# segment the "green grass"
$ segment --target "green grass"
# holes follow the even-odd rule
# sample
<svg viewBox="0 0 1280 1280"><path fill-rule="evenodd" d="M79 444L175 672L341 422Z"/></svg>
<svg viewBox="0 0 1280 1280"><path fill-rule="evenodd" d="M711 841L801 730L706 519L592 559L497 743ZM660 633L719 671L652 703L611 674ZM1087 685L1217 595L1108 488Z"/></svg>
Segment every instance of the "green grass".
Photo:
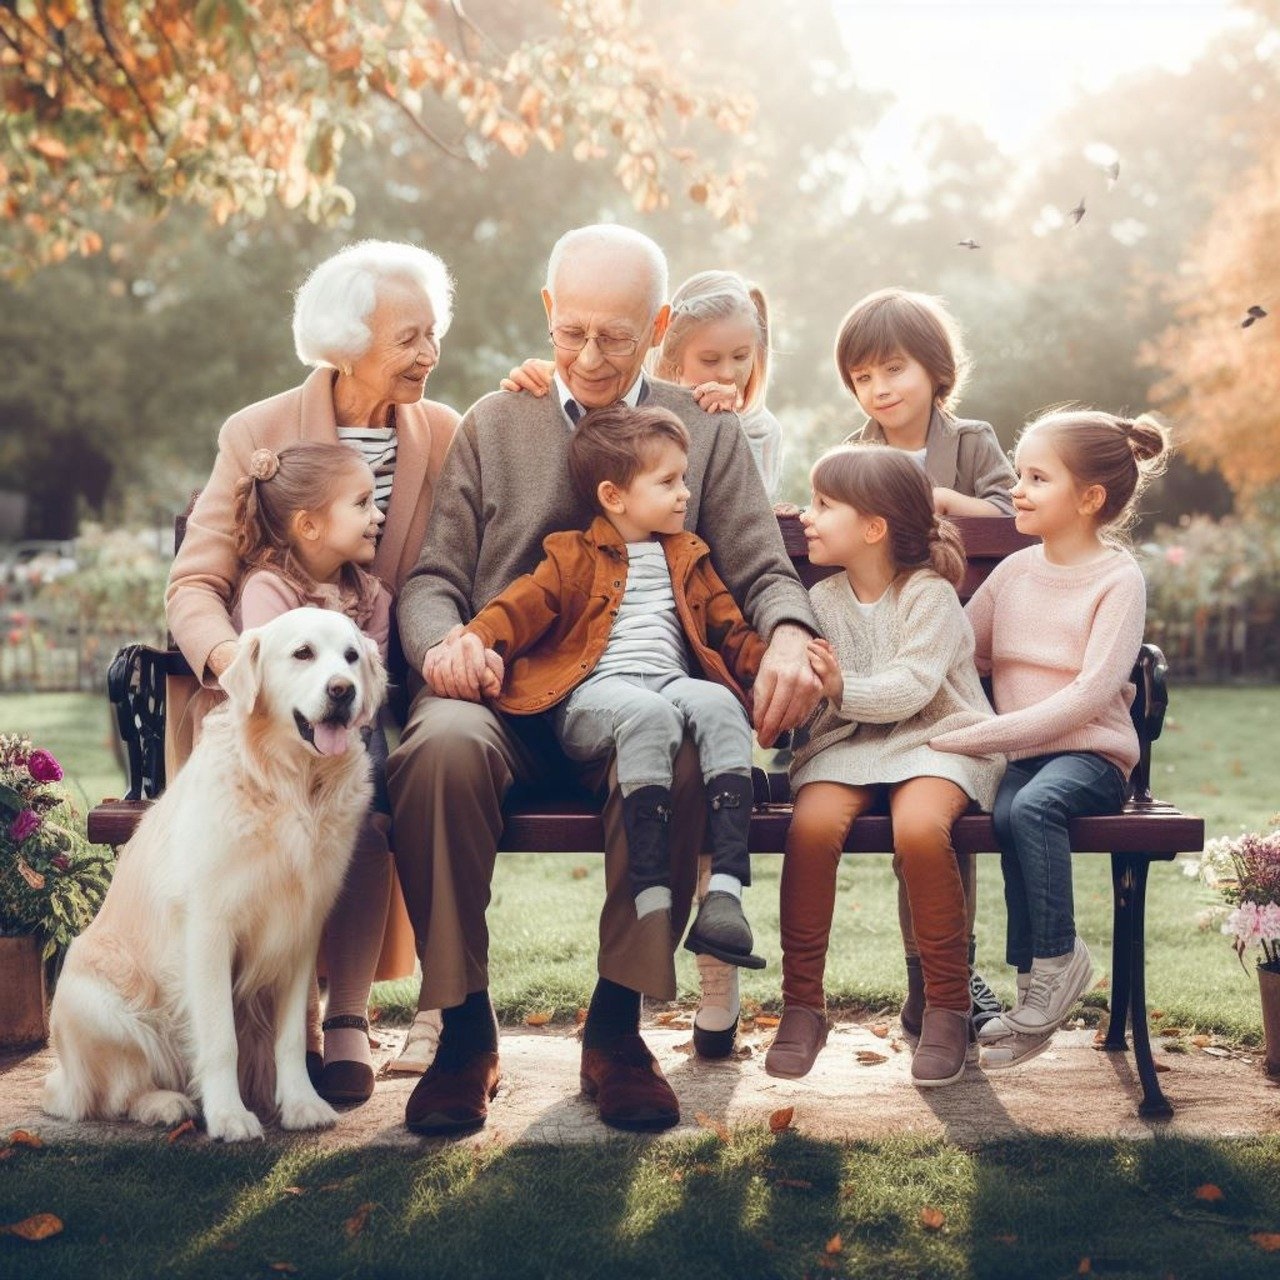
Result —
<svg viewBox="0 0 1280 1280"><path fill-rule="evenodd" d="M503 855L498 861L490 913L492 993L504 1021L518 1021L532 1010L552 1010L565 1017L585 1003L595 979L596 930L603 889L603 861L593 855ZM1204 816L1210 835L1263 827L1277 804L1274 777L1275 723L1280 722L1280 687L1174 689L1173 713L1155 750L1155 784L1158 795ZM1217 899L1174 864L1153 867L1148 901L1148 996L1151 1009L1163 1012L1165 1022L1255 1043L1261 1033L1256 978L1241 968L1226 940L1216 929L1198 929L1195 917ZM895 1007L904 979L896 915L896 888L887 857L861 857L844 863L827 978L833 1004L863 1008ZM108 750L108 725L103 699L88 694L0 695L0 726L26 731L56 752L90 799L121 792L123 784ZM1078 921L1100 969L1109 969L1112 896L1107 858L1078 858L1075 882ZM979 858L979 964L1000 992L1010 998L1013 986L1003 963L1004 907L997 859ZM779 956L777 913L780 859L757 858L748 904L762 954ZM389 1020L407 1019L416 1003L415 981L379 986L375 997ZM743 976L744 996L769 1008L778 1007L778 966L770 968ZM683 997L692 998L697 980L691 956L681 950L676 959ZM1090 997L1100 1007L1105 990Z"/></svg>
<svg viewBox="0 0 1280 1280"><path fill-rule="evenodd" d="M1249 1235L1280 1230L1280 1138L1226 1142L1159 1139L1141 1143L1030 1138L965 1152L941 1141L906 1138L835 1145L745 1128L725 1144L713 1136L670 1142L623 1141L584 1147L482 1146L324 1152L309 1144L229 1149L164 1141L20 1150L0 1174L0 1222L53 1211L67 1224L62 1235L36 1245L0 1238L0 1273L46 1277L213 1277L281 1274L271 1264L290 1264L301 1276L575 1277L714 1280L718 1277L1059 1277L1088 1271L1110 1277L1261 1277L1276 1274L1276 1262ZM945 1215L941 1229L925 1229L920 1212L928 1206ZM1223 1199L1208 1203L1193 1194L1207 1182L1221 1188ZM346 1223L369 1205L363 1229L349 1232Z"/></svg>

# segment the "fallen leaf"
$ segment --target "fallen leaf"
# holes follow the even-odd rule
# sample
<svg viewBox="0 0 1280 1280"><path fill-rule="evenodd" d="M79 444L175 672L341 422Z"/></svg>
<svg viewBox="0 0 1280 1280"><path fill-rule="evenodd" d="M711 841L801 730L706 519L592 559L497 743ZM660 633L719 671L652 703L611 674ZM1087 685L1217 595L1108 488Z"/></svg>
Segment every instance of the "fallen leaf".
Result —
<svg viewBox="0 0 1280 1280"><path fill-rule="evenodd" d="M1266 1252L1275 1252L1280 1251L1280 1233L1274 1232L1255 1232L1250 1235L1249 1239L1258 1247Z"/></svg>
<svg viewBox="0 0 1280 1280"><path fill-rule="evenodd" d="M777 1134L790 1128L794 1117L794 1106L789 1106L773 1111L769 1118L769 1128L772 1133Z"/></svg>
<svg viewBox="0 0 1280 1280"><path fill-rule="evenodd" d="M1149 1016L1151 1020L1160 1020L1165 1016L1163 1010L1156 1009L1150 1012Z"/></svg>
<svg viewBox="0 0 1280 1280"><path fill-rule="evenodd" d="M780 1017L766 1014L757 1014L754 1018L754 1022L757 1027L768 1028L776 1028L780 1022Z"/></svg>
<svg viewBox="0 0 1280 1280"><path fill-rule="evenodd" d="M885 1063L889 1060L886 1055L876 1052L868 1050L859 1050L856 1054L857 1061L861 1065L867 1066Z"/></svg>
<svg viewBox="0 0 1280 1280"><path fill-rule="evenodd" d="M775 1180L774 1186L805 1190L812 1189L813 1183L807 1180L794 1178L783 1177Z"/></svg>
<svg viewBox="0 0 1280 1280"><path fill-rule="evenodd" d="M685 1055L692 1055L694 1050L692 1039L672 1045L672 1051Z"/></svg>
<svg viewBox="0 0 1280 1280"><path fill-rule="evenodd" d="M167 1134L167 1142L172 1143L195 1130L195 1122L189 1117Z"/></svg>
<svg viewBox="0 0 1280 1280"><path fill-rule="evenodd" d="M285 1261L267 1263L269 1269L276 1272L283 1273L296 1274L299 1270L297 1266L291 1262Z"/></svg>
<svg viewBox="0 0 1280 1280"><path fill-rule="evenodd" d="M575 1012L575 1023L580 1026L585 1024L588 1014L588 1010L584 1007L579 1007Z"/></svg>
<svg viewBox="0 0 1280 1280"><path fill-rule="evenodd" d="M684 1177L683 1172L679 1170L676 1170L671 1173L670 1178L671 1181L677 1183L683 1182Z"/></svg>
<svg viewBox="0 0 1280 1280"><path fill-rule="evenodd" d="M344 1231L348 1239L353 1239L363 1231L370 1215L377 1206L372 1202L365 1202L360 1205L352 1216L344 1221Z"/></svg>
<svg viewBox="0 0 1280 1280"><path fill-rule="evenodd" d="M873 1035L881 1039L886 1039L889 1033L889 1028L887 1024L879 1023L871 1025L869 1029Z"/></svg>
<svg viewBox="0 0 1280 1280"><path fill-rule="evenodd" d="M1180 1037L1184 1034L1183 1029L1178 1026L1166 1026L1161 1028L1159 1034L1162 1036L1175 1038Z"/></svg>
<svg viewBox="0 0 1280 1280"><path fill-rule="evenodd" d="M825 1253L829 1255L833 1255L841 1253L843 1248L841 1235L837 1233L828 1240L825 1246Z"/></svg>
<svg viewBox="0 0 1280 1280"><path fill-rule="evenodd" d="M1225 1198L1221 1188L1212 1183L1199 1185L1193 1192L1194 1197L1200 1200L1211 1202L1221 1201Z"/></svg>
<svg viewBox="0 0 1280 1280"><path fill-rule="evenodd" d="M1206 1047L1212 1043L1212 1039L1209 1035L1199 1034L1192 1037L1191 1043L1198 1047L1202 1048Z"/></svg>
<svg viewBox="0 0 1280 1280"><path fill-rule="evenodd" d="M1108 975L1103 975L1094 986L1094 990L1105 990L1109 988L1110 983Z"/></svg>
<svg viewBox="0 0 1280 1280"><path fill-rule="evenodd" d="M935 1207L925 1206L920 1213L920 1222L923 1227L930 1230L939 1230L945 1225L946 1219L945 1214Z"/></svg>
<svg viewBox="0 0 1280 1280"><path fill-rule="evenodd" d="M45 1145L39 1135L25 1129L17 1129L10 1135L9 1142L12 1146L23 1146L31 1148L40 1148Z"/></svg>
<svg viewBox="0 0 1280 1280"><path fill-rule="evenodd" d="M1087 1256L1081 1258L1080 1262L1077 1269L1077 1274L1090 1274L1092 1271L1091 1259Z"/></svg>
<svg viewBox="0 0 1280 1280"><path fill-rule="evenodd" d="M1159 1061L1154 1061L1153 1064L1154 1068L1157 1073L1166 1073L1172 1071L1172 1067L1167 1063Z"/></svg>
<svg viewBox="0 0 1280 1280"><path fill-rule="evenodd" d="M64 1225L61 1219L51 1213L38 1213L16 1223L0 1227L0 1233L10 1234L29 1241L40 1241L62 1232Z"/></svg>
<svg viewBox="0 0 1280 1280"><path fill-rule="evenodd" d="M695 1112L695 1120L698 1125L715 1133L720 1139L726 1143L730 1141L730 1134L726 1125L722 1122L714 1119L704 1112Z"/></svg>
<svg viewBox="0 0 1280 1280"><path fill-rule="evenodd" d="M1011 1233L999 1234L992 1237L994 1242L1003 1244L1009 1246L1013 1246L1018 1242L1018 1238L1017 1234Z"/></svg>
<svg viewBox="0 0 1280 1280"><path fill-rule="evenodd" d="M282 1193L287 1195L298 1196L305 1194L305 1188L296 1185L292 1185L284 1188Z"/></svg>
<svg viewBox="0 0 1280 1280"><path fill-rule="evenodd" d="M589 873L587 866L578 865L574 867L571 872L571 877L576 880L580 880L586 878Z"/></svg>
<svg viewBox="0 0 1280 1280"><path fill-rule="evenodd" d="M524 1021L526 1025L533 1027L539 1027L547 1025L552 1019L552 1012L539 1011L541 1012L532 1012L526 1015Z"/></svg>

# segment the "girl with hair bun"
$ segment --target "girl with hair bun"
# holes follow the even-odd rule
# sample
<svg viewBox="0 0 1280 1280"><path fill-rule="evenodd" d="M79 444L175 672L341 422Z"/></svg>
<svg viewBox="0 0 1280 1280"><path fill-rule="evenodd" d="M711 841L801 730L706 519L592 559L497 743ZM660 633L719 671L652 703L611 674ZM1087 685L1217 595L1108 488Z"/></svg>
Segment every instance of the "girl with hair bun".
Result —
<svg viewBox="0 0 1280 1280"><path fill-rule="evenodd" d="M1168 463L1168 430L1150 417L1129 420L1092 410L1066 409L1044 415L1024 430L1014 455L1019 480L1012 492L1017 528L1042 540L1000 562L966 607L974 633L979 671L992 676L996 717L983 723L936 734L930 744L941 753L1006 753L1010 762L994 804L993 819L1002 855L1008 917L1006 959L1018 971L1016 1006L979 1029L983 1065L991 1070L1012 1066L1041 1052L1092 980L1090 954L1076 932L1068 822L1074 817L1119 811L1126 798L1140 746L1129 714L1134 692L1130 677L1142 641L1146 589L1140 567L1125 545L1124 534L1145 484Z"/></svg>
<svg viewBox="0 0 1280 1280"><path fill-rule="evenodd" d="M924 980L925 1006L912 1064L913 1082L924 1087L951 1084L964 1073L970 1037L968 934L965 894L951 837L952 824L974 802L991 807L1003 762L998 756L971 758L934 752L928 740L943 731L977 724L991 715L974 663L972 638L955 589L966 569L963 549L955 526L935 514L929 482L919 465L902 451L881 445L843 445L821 456L811 472L812 505L801 515L812 563L842 569L810 589L813 608L827 640L812 640L808 656L827 696L795 752L791 773L795 808L786 843L781 892L784 1012L765 1065L771 1075L807 1075L827 1036L823 982L841 852L851 824L886 792L893 821L895 865L910 900Z"/></svg>

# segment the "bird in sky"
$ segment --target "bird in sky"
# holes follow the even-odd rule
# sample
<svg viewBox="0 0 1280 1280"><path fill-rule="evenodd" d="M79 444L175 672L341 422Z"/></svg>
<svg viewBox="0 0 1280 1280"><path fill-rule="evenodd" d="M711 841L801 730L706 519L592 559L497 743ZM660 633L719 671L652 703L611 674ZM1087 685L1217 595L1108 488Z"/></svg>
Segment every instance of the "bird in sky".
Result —
<svg viewBox="0 0 1280 1280"><path fill-rule="evenodd" d="M1256 304L1249 307L1247 311L1246 316L1241 323L1241 328L1247 328L1253 325L1257 321L1266 317L1268 313L1265 309Z"/></svg>
<svg viewBox="0 0 1280 1280"><path fill-rule="evenodd" d="M1073 226L1078 226L1085 215L1086 209L1085 198L1082 196L1076 207L1068 211L1068 215L1072 220Z"/></svg>
<svg viewBox="0 0 1280 1280"><path fill-rule="evenodd" d="M972 250L978 250L981 246L977 241L971 238L958 241L956 246Z"/></svg>
<svg viewBox="0 0 1280 1280"><path fill-rule="evenodd" d="M1107 176L1109 190L1115 186L1119 179L1120 171L1120 162L1117 160L1102 167Z"/></svg>

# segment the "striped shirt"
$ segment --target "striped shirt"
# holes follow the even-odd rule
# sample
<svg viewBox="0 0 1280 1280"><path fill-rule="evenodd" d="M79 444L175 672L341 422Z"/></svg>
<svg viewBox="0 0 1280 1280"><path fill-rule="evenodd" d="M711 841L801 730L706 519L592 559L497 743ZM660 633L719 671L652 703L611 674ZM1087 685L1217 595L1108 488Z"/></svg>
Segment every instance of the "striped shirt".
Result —
<svg viewBox="0 0 1280 1280"><path fill-rule="evenodd" d="M625 590L602 657L592 673L592 677L623 674L666 674L674 671L689 672L684 633L677 616L670 572L661 544L656 541L626 544L629 566Z"/></svg>
<svg viewBox="0 0 1280 1280"><path fill-rule="evenodd" d="M373 472L375 479L374 501L385 516L389 505L397 454L397 433L395 427L350 427L338 426L337 433L339 441L356 449L362 456Z"/></svg>

